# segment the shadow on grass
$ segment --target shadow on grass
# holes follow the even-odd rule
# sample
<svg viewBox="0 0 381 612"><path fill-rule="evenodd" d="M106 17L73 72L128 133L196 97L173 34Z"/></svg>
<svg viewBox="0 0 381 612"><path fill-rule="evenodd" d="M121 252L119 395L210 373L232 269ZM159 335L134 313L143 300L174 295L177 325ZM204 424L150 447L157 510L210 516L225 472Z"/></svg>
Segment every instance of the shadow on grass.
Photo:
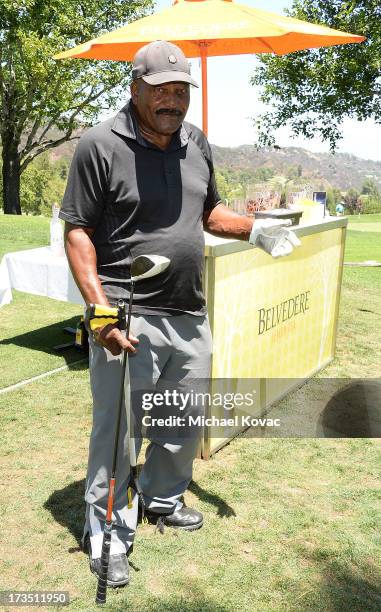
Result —
<svg viewBox="0 0 381 612"><path fill-rule="evenodd" d="M213 494L201 487L195 482L192 480L189 486L189 490L201 500L207 503L216 507L217 511L217 515L220 517L227 517L236 516L234 509L225 502L222 498L215 494Z"/></svg>
<svg viewBox="0 0 381 612"><path fill-rule="evenodd" d="M381 437L381 385L379 381L371 379L355 380L338 391L331 397L320 416L317 429L317 436L324 437L377 438Z"/></svg>
<svg viewBox="0 0 381 612"><path fill-rule="evenodd" d="M48 510L56 521L61 525L70 531L77 541L79 546L82 535L85 513L85 503L84 499L85 487L85 478L78 481L74 482L62 489L54 491L45 503L44 508ZM204 489L192 481L188 489L201 500L213 505L217 508L217 516L224 517L236 516L234 509L230 506L221 498L217 495L209 493ZM70 549L70 552L77 552L78 549Z"/></svg>
<svg viewBox="0 0 381 612"><path fill-rule="evenodd" d="M291 600L285 593L275 592L269 592L263 601L254 600L250 606L247 598L248 592L242 602L232 600L228 589L222 592L219 599L225 599L226 603L214 600L203 593L198 580L189 576L181 578L176 582L176 590L184 593L167 593L154 596L150 593L139 604L139 612L232 612L236 610L288 610L292 612L380 612L381 606L380 575L375 575L373 569L368 564L366 568L356 568L352 571L341 563L318 559L307 554L310 560L316 564L321 576L320 584L306 584L301 585L303 592L299 598L296 590ZM128 609L128 593L125 594L124 601L116 604L110 602L110 609L114 612L123 612ZM374 578L367 579L364 569L373 572ZM322 551L316 551L318 555Z"/></svg>
<svg viewBox="0 0 381 612"><path fill-rule="evenodd" d="M0 345L15 345L32 350L44 352L53 355L62 355L68 365L73 362L86 357L86 353L78 350L73 347L60 351L55 350L54 347L62 344L74 342L74 336L64 332L64 327L75 328L78 322L79 317L75 316L66 320L55 323L39 329L5 339L0 341Z"/></svg>
<svg viewBox="0 0 381 612"><path fill-rule="evenodd" d="M85 479L83 479L72 483L63 489L54 491L45 503L44 508L48 510L59 524L68 529L78 542L78 546L80 545L85 517L85 503L84 499L85 487ZM78 548L75 549L71 548L68 552L77 552Z"/></svg>
<svg viewBox="0 0 381 612"><path fill-rule="evenodd" d="M357 612L379 612L381 608L381 575L375 564L368 563L361 565L351 565L348 554L348 565L337 559L332 559L330 551L318 549L313 552L306 550L304 556L314 563L321 575L321 583L314 591L307 590L306 597L298 600L299 610L306 610L338 612L348 611Z"/></svg>

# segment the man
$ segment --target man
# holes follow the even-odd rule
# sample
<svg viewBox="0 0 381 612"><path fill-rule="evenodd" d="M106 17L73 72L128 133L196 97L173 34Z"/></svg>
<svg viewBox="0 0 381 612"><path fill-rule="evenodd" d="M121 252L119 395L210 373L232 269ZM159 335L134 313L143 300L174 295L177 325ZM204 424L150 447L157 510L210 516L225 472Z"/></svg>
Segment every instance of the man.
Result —
<svg viewBox="0 0 381 612"><path fill-rule="evenodd" d="M164 41L156 41L140 49L134 59L130 100L117 116L92 128L81 138L74 155L60 217L66 221L66 251L74 277L86 302L109 305L128 297L128 282L131 259L142 254L157 254L169 257L171 264L163 274L140 283L135 296L130 338L125 338L116 326L106 324L90 341L90 374L94 407L85 500L87 505L84 539L90 549L90 569L99 574L103 525L106 509L108 482L121 371L120 351L126 348L130 355L129 364L131 384L143 378L145 386L155 390L162 388L165 381L182 390L190 390L193 378L207 378L210 370L211 337L201 282L204 253L203 228L219 235L258 242L261 237L259 229L252 233L253 219L234 214L221 203L216 186L210 146L202 132L194 126L183 121L189 106L190 85L198 86L191 77L188 62L179 47ZM178 437L174 431L151 440L146 453L146 460L139 479L151 520L160 518L166 526L191 530L200 528L204 522L201 513L182 504L182 497L192 477L192 467L198 444L198 436ZM128 436L124 414L121 436L122 446L117 467L114 512L115 517L107 584L114 586L126 584L129 579L127 555L131 550L137 519L137 495L131 508L127 508ZM276 241L280 251L290 252L292 246L286 233L280 238L278 225ZM274 236L265 238L274 246Z"/></svg>

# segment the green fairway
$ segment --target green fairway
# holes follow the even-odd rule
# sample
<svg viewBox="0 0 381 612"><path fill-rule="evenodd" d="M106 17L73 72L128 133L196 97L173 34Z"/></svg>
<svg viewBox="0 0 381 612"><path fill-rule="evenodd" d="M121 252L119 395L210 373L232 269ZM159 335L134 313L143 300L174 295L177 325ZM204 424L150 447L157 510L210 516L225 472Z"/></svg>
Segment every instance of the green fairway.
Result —
<svg viewBox="0 0 381 612"><path fill-rule="evenodd" d="M345 261L350 261L355 262L373 260L381 262L381 214L370 215L354 216L348 217L348 233L345 254Z"/></svg>
<svg viewBox="0 0 381 612"><path fill-rule="evenodd" d="M380 231L381 219L381 214L371 214L367 215L353 215L348 217L349 226L356 226L360 227L369 225L372 227L372 231Z"/></svg>
<svg viewBox="0 0 381 612"><path fill-rule="evenodd" d="M350 223L349 227L356 230L356 231L377 232L381 232L381 222L377 224L375 223L367 222L363 222L365 223L359 223L355 225L355 224Z"/></svg>
<svg viewBox="0 0 381 612"><path fill-rule="evenodd" d="M43 217L8 215L0 215L0 260L5 253L45 246L49 244L50 236L50 219Z"/></svg>
<svg viewBox="0 0 381 612"><path fill-rule="evenodd" d="M374 260L381 263L381 235L379 232L369 231L355 231L349 228L345 254L345 261L363 261Z"/></svg>
<svg viewBox="0 0 381 612"><path fill-rule="evenodd" d="M238 437L207 462L196 460L193 481L185 497L186 503L204 512L205 526L194 534L167 530L161 535L151 526L140 526L132 558L131 585L124 589L110 590L105 610L120 612L134 608L146 612L379 612L381 604L381 570L380 545L381 495L380 482L381 456L379 439L261 439ZM73 324L81 310L80 306L15 292L13 302L1 309L2 321L0 336L1 387L7 386L69 363L69 369L0 395L0 436L3 480L1 495L4 528L0 533L0 590L13 589L70 591L70 610L94 611L96 580L89 572L87 557L78 549L83 520L87 452L91 428L91 400L86 363L72 364L83 356L73 350L60 355L52 350L53 345L71 339L62 334L62 326ZM344 268L336 358L319 376L338 377L380 377L381 317L381 268ZM0 216L1 252L48 244L48 219ZM381 215L350 219L346 255L351 261L380 258L379 245L374 241ZM372 230L357 231L359 224Z"/></svg>

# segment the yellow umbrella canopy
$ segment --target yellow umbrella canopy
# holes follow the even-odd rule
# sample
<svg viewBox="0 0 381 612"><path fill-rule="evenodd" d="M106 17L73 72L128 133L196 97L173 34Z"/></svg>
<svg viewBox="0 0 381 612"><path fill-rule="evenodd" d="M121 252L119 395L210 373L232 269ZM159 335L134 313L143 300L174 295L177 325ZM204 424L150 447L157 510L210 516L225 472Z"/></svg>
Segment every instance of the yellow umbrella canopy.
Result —
<svg viewBox="0 0 381 612"><path fill-rule="evenodd" d="M206 57L240 54L267 53L271 52L280 55L300 50L348 43L363 42L364 37L253 8L227 0L176 0L171 7L153 15L148 16L54 56L55 59L79 58L126 61L132 60L138 49L145 44L157 40L167 40L179 46L187 57L202 57L203 110L203 130L207 133L207 97Z"/></svg>

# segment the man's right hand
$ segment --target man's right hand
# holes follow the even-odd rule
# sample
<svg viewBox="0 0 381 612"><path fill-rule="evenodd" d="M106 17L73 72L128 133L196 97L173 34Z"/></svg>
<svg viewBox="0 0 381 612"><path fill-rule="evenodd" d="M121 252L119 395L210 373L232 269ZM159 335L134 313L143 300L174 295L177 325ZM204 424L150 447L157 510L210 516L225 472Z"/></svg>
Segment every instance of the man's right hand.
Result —
<svg viewBox="0 0 381 612"><path fill-rule="evenodd" d="M137 349L133 346L139 343L138 339L130 333L128 339L122 334L117 325L112 324L108 324L104 326L97 328L93 331L93 336L96 342L106 348L115 356L119 355L122 350L126 349L128 353L135 353Z"/></svg>
<svg viewBox="0 0 381 612"><path fill-rule="evenodd" d="M95 249L92 239L95 229L79 226L66 222L65 225L65 244L66 252L70 267L76 283L80 290L84 301L88 304L96 304L110 307L97 272L97 262ZM95 341L107 349L115 356L119 355L124 348L130 353L135 353L137 349L133 346L139 343L138 339L130 333L127 340L116 325L111 323L101 327L97 327L92 333Z"/></svg>

